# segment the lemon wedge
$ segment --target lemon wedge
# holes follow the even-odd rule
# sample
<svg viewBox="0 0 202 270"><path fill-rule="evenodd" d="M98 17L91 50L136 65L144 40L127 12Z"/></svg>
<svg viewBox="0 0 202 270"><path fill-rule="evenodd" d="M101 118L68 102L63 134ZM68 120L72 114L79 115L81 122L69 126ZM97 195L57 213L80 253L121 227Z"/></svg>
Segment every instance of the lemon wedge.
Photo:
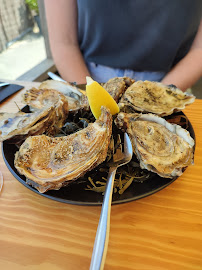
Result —
<svg viewBox="0 0 202 270"><path fill-rule="evenodd" d="M86 87L86 94L88 98L89 104L92 112L96 119L98 119L101 113L101 107L103 106L107 107L112 115L116 114L119 112L119 108L117 104L110 94L97 82L95 81L90 77L86 77L87 84Z"/></svg>

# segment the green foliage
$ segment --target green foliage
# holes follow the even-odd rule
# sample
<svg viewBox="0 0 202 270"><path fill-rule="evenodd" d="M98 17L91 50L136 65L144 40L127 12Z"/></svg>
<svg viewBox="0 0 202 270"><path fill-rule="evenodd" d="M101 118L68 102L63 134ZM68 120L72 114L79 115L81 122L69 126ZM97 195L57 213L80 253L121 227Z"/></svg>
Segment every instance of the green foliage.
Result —
<svg viewBox="0 0 202 270"><path fill-rule="evenodd" d="M37 0L25 0L25 3L29 6L30 10L32 10L36 12L38 14L39 13L38 4Z"/></svg>

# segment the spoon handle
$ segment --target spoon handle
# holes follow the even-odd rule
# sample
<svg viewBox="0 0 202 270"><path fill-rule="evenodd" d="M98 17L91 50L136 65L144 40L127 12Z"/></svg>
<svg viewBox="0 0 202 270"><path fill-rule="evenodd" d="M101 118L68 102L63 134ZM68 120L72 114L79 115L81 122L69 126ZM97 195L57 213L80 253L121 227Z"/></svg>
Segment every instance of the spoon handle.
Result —
<svg viewBox="0 0 202 270"><path fill-rule="evenodd" d="M102 206L100 218L98 226L95 240L94 245L93 252L91 260L90 270L99 270L103 269L105 261L107 250L109 237L110 223L111 204L112 198L112 194L114 182L117 167L113 167L109 169L108 180L106 186L105 193Z"/></svg>
<svg viewBox="0 0 202 270"><path fill-rule="evenodd" d="M10 84L11 83L0 83L0 87L6 86Z"/></svg>
<svg viewBox="0 0 202 270"><path fill-rule="evenodd" d="M62 79L62 78L55 74L51 72L46 73L48 74L51 79L59 81L66 82L66 81Z"/></svg>

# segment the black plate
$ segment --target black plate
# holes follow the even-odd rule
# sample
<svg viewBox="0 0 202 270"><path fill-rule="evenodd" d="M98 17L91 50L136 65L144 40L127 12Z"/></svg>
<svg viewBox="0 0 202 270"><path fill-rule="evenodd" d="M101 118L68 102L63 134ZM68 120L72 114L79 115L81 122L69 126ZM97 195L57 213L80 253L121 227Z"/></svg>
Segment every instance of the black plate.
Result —
<svg viewBox="0 0 202 270"><path fill-rule="evenodd" d="M43 194L39 192L34 188L26 183L25 177L19 174L14 166L14 155L18 148L14 145L3 142L2 145L2 151L4 160L8 168L15 178L19 181L25 186L31 190L42 196L61 202L65 203L81 205L102 205L103 195L92 191L85 190L88 181L86 175L86 181L76 181L71 183L67 186L62 188L59 190L50 190ZM112 204L117 204L131 201L139 199L150 195L164 188L170 184L178 178L176 177L172 179L164 178L157 175L158 174L151 173L149 178L142 183L138 182L133 182L127 190L121 195L117 193L113 194ZM195 139L195 134L192 125L188 120L186 129L190 132L191 136ZM166 118L169 118L180 115L185 116L181 111ZM22 109L26 112L28 105Z"/></svg>

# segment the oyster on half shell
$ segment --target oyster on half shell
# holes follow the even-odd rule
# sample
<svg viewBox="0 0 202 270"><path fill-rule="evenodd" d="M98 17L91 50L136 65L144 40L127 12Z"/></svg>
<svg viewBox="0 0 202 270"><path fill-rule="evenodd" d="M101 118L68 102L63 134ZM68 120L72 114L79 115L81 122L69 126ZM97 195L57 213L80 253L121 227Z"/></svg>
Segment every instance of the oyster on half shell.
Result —
<svg viewBox="0 0 202 270"><path fill-rule="evenodd" d="M32 113L25 113L21 112L13 113L0 113L0 141L9 140L10 143L19 143L24 140L29 136L38 135L45 133L49 135L54 135L64 124L68 115L68 103L64 95L55 90L50 91L48 90L41 90L33 88L25 93L23 97L25 103L29 105L34 109Z"/></svg>
<svg viewBox="0 0 202 270"><path fill-rule="evenodd" d="M48 107L48 108L41 110L39 110L33 113L25 113L21 112L13 113L0 113L0 142L7 140L8 143L19 143L24 140L29 136L40 134L41 134L47 131L55 122L54 118L53 107Z"/></svg>
<svg viewBox="0 0 202 270"><path fill-rule="evenodd" d="M56 90L50 89L41 89L33 88L29 90L28 90L24 93L22 97L22 101L26 104L30 106L31 111L36 111L40 109L42 110L47 107L52 107L53 112L54 116L54 124L53 122L51 127L50 125L47 135L54 135L64 124L68 115L69 111L69 105L68 101L64 95ZM43 133L38 133L41 134Z"/></svg>
<svg viewBox="0 0 202 270"><path fill-rule="evenodd" d="M85 91L84 91L73 85L67 82L63 82L54 80L46 80L40 84L38 88L48 90L46 89L52 90L52 89L56 90L64 95L68 101L69 109L70 112L76 112L81 109L84 110L90 110L90 109L87 97L85 94Z"/></svg>
<svg viewBox="0 0 202 270"><path fill-rule="evenodd" d="M195 96L184 92L174 86L170 85L165 85L161 83L157 82L145 81L137 81L131 85L126 91L122 97L119 103L120 110L125 112L132 109L138 112L153 113L162 116L170 115L174 112L180 111L184 109L186 105L193 103L195 99Z"/></svg>
<svg viewBox="0 0 202 270"><path fill-rule="evenodd" d="M44 192L51 189L59 189L71 181L83 176L86 172L96 167L106 159L107 153L112 131L112 117L108 109L102 107L102 112L100 118L93 123L91 123L85 128L68 136L52 138L44 135L28 137L16 154L14 164L19 173L25 175L28 179L27 183L31 184L41 192Z"/></svg>
<svg viewBox="0 0 202 270"><path fill-rule="evenodd" d="M186 167L193 164L194 152L194 141L188 131L175 124L170 124L164 119L153 114L139 114L135 113L127 114L122 112L118 114L115 122L118 127L127 132L130 137L133 147L134 152L140 162L141 168L154 172L161 176L161 177L170 178L181 175Z"/></svg>
<svg viewBox="0 0 202 270"><path fill-rule="evenodd" d="M81 98L84 93L83 90L79 89L77 86L73 85L68 82L64 82L55 80L47 80L45 81L44 81L40 84L39 89L54 89L60 92L66 96L68 96L74 98L78 100Z"/></svg>
<svg viewBox="0 0 202 270"><path fill-rule="evenodd" d="M125 92L128 87L134 83L134 80L128 77L114 77L103 84L103 88L110 94L117 103L119 102L119 100L121 97Z"/></svg>
<svg viewBox="0 0 202 270"><path fill-rule="evenodd" d="M33 111L37 111L39 109L43 109L47 107L53 107L55 112L55 123L60 129L64 124L66 119L69 111L69 105L67 100L65 96L61 93L55 90L51 89L41 89L33 88L31 89L26 91L22 96L22 100L25 104L29 105L31 110Z"/></svg>

